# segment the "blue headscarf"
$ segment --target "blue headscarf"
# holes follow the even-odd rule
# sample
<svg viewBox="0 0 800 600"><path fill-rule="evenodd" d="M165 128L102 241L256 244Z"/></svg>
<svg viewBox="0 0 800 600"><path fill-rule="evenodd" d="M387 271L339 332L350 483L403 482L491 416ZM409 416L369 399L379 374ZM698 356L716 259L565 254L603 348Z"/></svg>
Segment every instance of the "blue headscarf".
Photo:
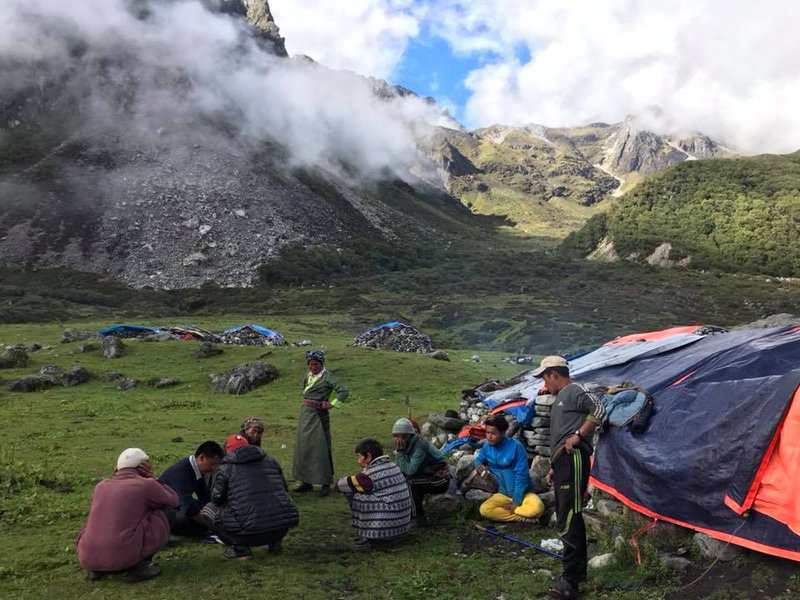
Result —
<svg viewBox="0 0 800 600"><path fill-rule="evenodd" d="M320 350L316 350L312 351L307 351L306 356L307 362L314 360L324 364L325 360L325 355L324 351Z"/></svg>

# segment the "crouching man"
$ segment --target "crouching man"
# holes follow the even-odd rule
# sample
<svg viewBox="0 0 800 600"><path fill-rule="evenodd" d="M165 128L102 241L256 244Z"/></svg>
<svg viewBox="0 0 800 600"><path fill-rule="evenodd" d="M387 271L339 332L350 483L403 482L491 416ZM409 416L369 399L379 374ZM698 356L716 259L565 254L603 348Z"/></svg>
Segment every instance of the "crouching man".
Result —
<svg viewBox="0 0 800 600"><path fill-rule="evenodd" d="M154 554L167 543L170 535L170 524L164 510L174 508L178 502L178 497L172 489L156 480L153 475L153 469L147 454L139 448L129 448L120 453L113 476L98 483L93 493L88 519L78 536L77 553L81 566L86 569L88 580L95 581L101 579L105 574L123 572L124 581L134 583L157 577L161 571L159 566L150 562Z"/></svg>
<svg viewBox="0 0 800 600"><path fill-rule="evenodd" d="M221 446L216 442L210 440L202 443L193 454L180 460L168 468L160 477L159 481L169 486L178 494L179 503L172 516L172 534L177 536L204 537L208 536L208 528L200 516L200 512L204 505L210 502L210 492L206 479L213 471L223 458L223 451Z"/></svg>
<svg viewBox="0 0 800 600"><path fill-rule="evenodd" d="M222 557L245 559L251 557L251 546L268 546L271 552L280 552L282 540L289 530L299 524L299 515L297 509L288 493L285 479L281 468L277 461L270 457L259 447L244 442L242 446L231 448L215 472L211 493L211 502L200 511L215 533L228 546Z"/></svg>
<svg viewBox="0 0 800 600"><path fill-rule="evenodd" d="M334 490L344 493L351 507L352 513L352 524L356 532L355 545L368 547L371 543L392 541L406 536L410 529L412 506L412 500L405 477L399 468L384 452L380 443L372 439L365 439L358 443L355 449L357 463L362 467L362 471L339 480Z"/></svg>

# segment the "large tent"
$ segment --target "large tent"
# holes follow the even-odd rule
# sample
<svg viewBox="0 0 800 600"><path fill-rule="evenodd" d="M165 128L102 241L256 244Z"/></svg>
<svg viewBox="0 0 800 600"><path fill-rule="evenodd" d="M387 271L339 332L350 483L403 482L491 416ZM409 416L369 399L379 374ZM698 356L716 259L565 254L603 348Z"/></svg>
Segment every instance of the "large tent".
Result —
<svg viewBox="0 0 800 600"><path fill-rule="evenodd" d="M612 386L628 380L649 389L657 406L647 431L636 436L625 427L611 427L601 435L593 462L592 483L645 515L707 533L713 537L773 555L800 561L800 479L794 475L800 464L800 326L718 333L694 332L692 328L674 331L667 335L638 334L579 357L569 364L576 380ZM534 397L541 382L528 376L520 385L498 392L486 400L491 405L515 396Z"/></svg>

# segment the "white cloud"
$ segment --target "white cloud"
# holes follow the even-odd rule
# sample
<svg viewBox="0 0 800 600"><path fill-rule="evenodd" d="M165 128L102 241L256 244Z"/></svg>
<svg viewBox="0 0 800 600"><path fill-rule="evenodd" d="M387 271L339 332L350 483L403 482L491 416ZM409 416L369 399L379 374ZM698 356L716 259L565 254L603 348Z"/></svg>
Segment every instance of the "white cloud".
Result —
<svg viewBox="0 0 800 600"><path fill-rule="evenodd" d="M800 55L797 51L796 26L800 19L800 3L793 0L779 0L757 3L747 0L664 0L660 3L642 0L489 0L431 0L429 13L434 30L450 42L456 52L491 54L490 62L472 72L465 83L472 93L465 110L470 125L541 123L553 126L620 120L630 113L637 116L643 124L663 132L699 130L746 151L788 152L800 148L800 111L796 107L800 92ZM532 58L520 61L518 49L525 48Z"/></svg>
<svg viewBox="0 0 800 600"><path fill-rule="evenodd" d="M408 0L274 0L269 5L286 43L289 54L304 54L331 68L351 70L361 74L384 78L388 77L401 59L409 39L415 37L419 31L418 20L414 13L413 1Z"/></svg>

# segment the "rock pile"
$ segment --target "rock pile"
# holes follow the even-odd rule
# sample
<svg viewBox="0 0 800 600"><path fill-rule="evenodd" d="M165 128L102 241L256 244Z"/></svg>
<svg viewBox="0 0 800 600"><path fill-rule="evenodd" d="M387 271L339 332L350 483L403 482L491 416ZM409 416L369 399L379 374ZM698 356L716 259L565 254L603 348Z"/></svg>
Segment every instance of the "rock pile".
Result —
<svg viewBox="0 0 800 600"><path fill-rule="evenodd" d="M23 368L27 366L28 362L28 354L26 348L22 346L8 346L0 359L0 368Z"/></svg>
<svg viewBox="0 0 800 600"><path fill-rule="evenodd" d="M401 323L381 326L362 332L354 340L354 346L367 348L391 350L399 352L418 353L432 353L432 345L429 337L415 328Z"/></svg>
<svg viewBox="0 0 800 600"><path fill-rule="evenodd" d="M261 346L272 345L280 345L281 343L275 338L266 335L250 328L245 328L235 331L224 332L218 335L219 341L224 344L237 345Z"/></svg>
<svg viewBox="0 0 800 600"><path fill-rule="evenodd" d="M269 383L278 377L278 371L272 364L264 362L251 362L238 365L221 373L211 374L212 387L215 391L237 395L242 394Z"/></svg>
<svg viewBox="0 0 800 600"><path fill-rule="evenodd" d="M90 340L100 337L94 332L86 331L70 328L63 330L60 343L69 343L73 342Z"/></svg>
<svg viewBox="0 0 800 600"><path fill-rule="evenodd" d="M61 385L65 387L70 387L84 383L90 379L90 372L80 365L74 365L65 370L56 365L47 365L40 370L40 373L26 376L16 380L11 381L5 386L9 391L20 392L30 392L42 390Z"/></svg>

